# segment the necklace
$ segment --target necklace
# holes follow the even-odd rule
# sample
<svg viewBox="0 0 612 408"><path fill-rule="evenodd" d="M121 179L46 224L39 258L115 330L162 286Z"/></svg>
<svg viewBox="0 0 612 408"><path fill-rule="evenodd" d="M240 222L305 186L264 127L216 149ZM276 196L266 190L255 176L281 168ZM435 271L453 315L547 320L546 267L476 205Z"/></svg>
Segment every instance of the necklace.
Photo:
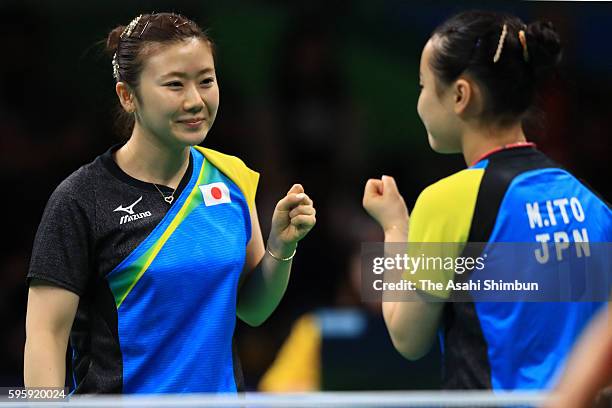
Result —
<svg viewBox="0 0 612 408"><path fill-rule="evenodd" d="M172 204L174 198L174 194L176 190L177 189L173 189L172 193L166 197L163 193L155 183L152 183L168 204Z"/></svg>

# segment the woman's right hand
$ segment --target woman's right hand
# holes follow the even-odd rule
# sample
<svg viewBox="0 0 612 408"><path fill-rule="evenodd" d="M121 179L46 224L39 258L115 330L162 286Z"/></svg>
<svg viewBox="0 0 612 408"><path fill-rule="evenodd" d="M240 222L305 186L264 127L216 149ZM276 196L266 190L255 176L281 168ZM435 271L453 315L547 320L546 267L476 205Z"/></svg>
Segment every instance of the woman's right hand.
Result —
<svg viewBox="0 0 612 408"><path fill-rule="evenodd" d="M386 234L396 231L403 234L407 237L409 214L404 200L398 190L397 186L393 177L383 175L381 179L369 179L366 184L363 197L363 206L370 216L374 218L383 229Z"/></svg>

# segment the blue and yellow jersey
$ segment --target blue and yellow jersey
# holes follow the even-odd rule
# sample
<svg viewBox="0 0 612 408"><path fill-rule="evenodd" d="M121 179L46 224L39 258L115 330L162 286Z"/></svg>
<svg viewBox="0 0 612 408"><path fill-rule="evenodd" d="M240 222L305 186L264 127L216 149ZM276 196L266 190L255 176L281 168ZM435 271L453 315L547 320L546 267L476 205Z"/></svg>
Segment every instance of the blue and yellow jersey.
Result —
<svg viewBox="0 0 612 408"><path fill-rule="evenodd" d="M608 205L575 177L532 147L519 147L496 152L472 166L432 185L423 191L416 203L410 219L409 243L459 243L453 256L462 255L462 243L519 243L552 242L557 238L594 242L612 242L612 214ZM444 309L441 333L444 356L444 387L454 389L538 389L551 387L570 350L585 325L601 306L602 302L485 302L473 301L447 302ZM522 274L535 274L541 266L534 259L523 264ZM431 290L428 294L444 300L455 295L452 290ZM445 274L440 280L450 278Z"/></svg>
<svg viewBox="0 0 612 408"><path fill-rule="evenodd" d="M45 211L34 248L29 279L36 278L72 291L81 297L71 335L73 354L74 388L77 393L142 393L235 392L241 388L241 374L233 346L238 284L245 261L246 247L251 237L251 221L258 175L237 158L199 147L190 150L190 165L170 206L151 185L131 178L120 170L108 152L72 175L54 193Z"/></svg>

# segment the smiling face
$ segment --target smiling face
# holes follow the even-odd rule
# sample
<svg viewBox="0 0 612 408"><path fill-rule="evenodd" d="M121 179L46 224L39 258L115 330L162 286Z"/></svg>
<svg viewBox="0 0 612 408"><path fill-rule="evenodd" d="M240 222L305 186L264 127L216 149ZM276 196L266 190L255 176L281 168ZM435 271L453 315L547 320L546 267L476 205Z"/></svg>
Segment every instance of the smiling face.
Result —
<svg viewBox="0 0 612 408"><path fill-rule="evenodd" d="M433 150L440 153L457 153L461 151L461 122L455 112L454 105L455 98L452 86L446 86L436 83L435 74L431 68L430 63L434 49L434 43L435 39L430 39L425 46L422 53L420 65L420 79L421 91L418 102L417 109L419 115L427 131L429 143Z"/></svg>
<svg viewBox="0 0 612 408"><path fill-rule="evenodd" d="M180 147L197 145L204 140L215 119L219 103L219 92L211 46L206 41L196 38L190 38L176 43L160 45L145 60L138 87L138 98L135 99L136 121L134 132L140 132L167 146Z"/></svg>

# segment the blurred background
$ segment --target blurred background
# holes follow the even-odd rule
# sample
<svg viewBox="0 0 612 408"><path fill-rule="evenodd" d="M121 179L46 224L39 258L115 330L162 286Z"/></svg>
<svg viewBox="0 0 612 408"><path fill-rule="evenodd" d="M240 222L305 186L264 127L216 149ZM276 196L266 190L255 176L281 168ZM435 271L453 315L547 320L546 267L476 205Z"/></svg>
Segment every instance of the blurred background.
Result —
<svg viewBox="0 0 612 408"><path fill-rule="evenodd" d="M393 350L379 317L379 305L362 305L354 284L361 242L382 240L382 234L361 209L361 193L367 178L394 175L410 208L424 187L465 167L460 155L440 156L431 150L416 111L420 51L435 27L453 13L472 8L511 12L530 22L537 19L551 20L561 35L566 52L559 76L547 85L540 101L540 115L527 126L528 138L610 201L612 96L612 5L608 3L556 2L441 2L312 0L307 2L262 1L131 1L107 0L103 2L4 0L0 3L0 41L4 62L0 64L0 184L6 196L2 200L5 233L0 255L0 386L22 386L24 331L27 291L25 280L33 239L48 196L65 177L121 140L112 126L116 101L111 63L98 44L115 25L126 24L139 13L172 11L184 14L207 28L217 45L217 67L222 101L215 125L203 145L240 157L261 175L256 203L265 238L275 203L296 181L302 184L317 206L317 226L299 246L288 291L274 315L262 326L254 329L238 322L236 338L248 389L271 389L291 371L300 375L287 389L349 389L384 388L371 381L369 388L357 375L353 381L340 381L360 372L372 378L375 363L388 368L396 382L387 381L388 388L434 388L439 374L437 351L414 367L424 380L396 375L390 367L408 364ZM276 371L264 375L278 355ZM350 342L358 336L369 337L369 341Z"/></svg>

